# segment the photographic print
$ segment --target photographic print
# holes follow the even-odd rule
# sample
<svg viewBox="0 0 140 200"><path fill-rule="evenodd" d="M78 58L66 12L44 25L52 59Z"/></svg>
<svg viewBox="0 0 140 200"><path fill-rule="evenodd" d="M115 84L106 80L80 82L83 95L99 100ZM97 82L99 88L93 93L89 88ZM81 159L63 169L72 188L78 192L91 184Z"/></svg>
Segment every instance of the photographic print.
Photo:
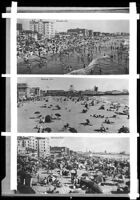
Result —
<svg viewBox="0 0 140 200"><path fill-rule="evenodd" d="M103 133L107 132L112 133L129 133L129 102L128 79L116 79L76 78L27 78L18 78L17 89L17 96L18 102L17 101L18 116L18 132L41 132L45 133L56 132L89 133Z"/></svg>
<svg viewBox="0 0 140 200"><path fill-rule="evenodd" d="M7 7L2 15L6 22L6 31L4 35L6 42L6 70L2 76L6 81L6 105L5 109L6 127L1 134L5 137L6 152L1 154L6 158L6 163L2 162L5 169L5 176L2 181L2 196L29 196L60 197L62 196L70 198L75 197L121 197L135 199L138 197L137 152L137 78L137 27L138 11L136 3L131 3L125 7L27 7L16 2L12 2L11 7Z"/></svg>
<svg viewBox="0 0 140 200"><path fill-rule="evenodd" d="M28 137L17 137L17 193L22 194L47 194L45 195L62 194L66 195L75 194L83 195L92 194L128 194L130 191L130 171L129 138L99 138L63 137L54 138Z"/></svg>
<svg viewBox="0 0 140 200"><path fill-rule="evenodd" d="M53 20L35 19L31 20L25 19L18 19L17 24L17 74L57 74L88 75L125 74L129 73L129 20Z"/></svg>

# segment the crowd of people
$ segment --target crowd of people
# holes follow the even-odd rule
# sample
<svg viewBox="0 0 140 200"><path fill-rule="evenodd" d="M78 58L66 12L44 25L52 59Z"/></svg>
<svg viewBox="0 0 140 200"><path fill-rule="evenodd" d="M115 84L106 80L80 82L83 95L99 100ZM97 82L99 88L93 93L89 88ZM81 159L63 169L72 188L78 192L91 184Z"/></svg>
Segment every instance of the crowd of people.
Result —
<svg viewBox="0 0 140 200"><path fill-rule="evenodd" d="M49 156L45 158L37 157L35 158L31 156L27 155L21 156L19 153L17 162L18 164L18 188L22 194L22 189L26 188L30 188L34 189L38 186L46 187L45 193L61 193L61 188L70 188L64 192L69 193L105 193L104 187L110 186L110 193L129 193L130 189L130 164L128 158L121 158L117 159L115 158L110 158L99 156L87 156L75 154L76 155L64 155L59 157L53 156L55 157Z"/></svg>
<svg viewBox="0 0 140 200"><path fill-rule="evenodd" d="M67 72L74 70L72 65L70 64L66 64L69 60L69 58L73 55L75 55L77 59L77 64L81 64L80 66L86 67L93 59L97 57L97 55L105 55L106 53L110 55L111 61L116 61L120 65L123 61L125 64L127 69L128 57L128 44L125 44L125 39L122 38L124 37L104 37L106 36L86 37L77 35L73 34L75 35L63 35L60 37L55 37L51 39L37 40L36 40L32 38L27 38L23 36L18 36L17 49L17 54L18 60L22 60L22 61L25 65L31 69L32 67L32 63L29 59L34 56L34 61L38 62L38 66L41 67L44 65L47 67L47 63L51 60L55 60L55 61L59 62L66 71Z"/></svg>

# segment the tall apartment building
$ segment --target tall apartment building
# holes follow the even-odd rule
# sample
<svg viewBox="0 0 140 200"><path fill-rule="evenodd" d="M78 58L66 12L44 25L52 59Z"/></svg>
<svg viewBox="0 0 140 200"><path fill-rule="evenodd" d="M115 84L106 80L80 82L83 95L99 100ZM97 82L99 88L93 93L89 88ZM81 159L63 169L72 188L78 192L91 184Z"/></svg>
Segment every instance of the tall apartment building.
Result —
<svg viewBox="0 0 140 200"><path fill-rule="evenodd" d="M21 153L21 150L23 154L23 147L25 152L24 152L25 154L28 149L32 149L36 150L39 157L46 157L49 153L50 155L50 149L49 140L48 138L44 138L28 137L20 137L18 138L17 147L18 153Z"/></svg>
<svg viewBox="0 0 140 200"><path fill-rule="evenodd" d="M38 144L38 156L41 157L46 157L49 153L50 155L50 150L49 139L47 138L42 138L44 139L39 139Z"/></svg>
<svg viewBox="0 0 140 200"><path fill-rule="evenodd" d="M35 20L34 27L34 31L38 32L39 28L38 22L36 21Z"/></svg>
<svg viewBox="0 0 140 200"><path fill-rule="evenodd" d="M34 32L35 31L34 28L35 20L31 20L29 23L29 26L30 30Z"/></svg>
<svg viewBox="0 0 140 200"><path fill-rule="evenodd" d="M54 24L53 22L40 20L39 21L33 20L31 21L30 22L30 30L34 31L33 32L35 31L42 35L46 38L50 38L49 39L55 36Z"/></svg>
<svg viewBox="0 0 140 200"><path fill-rule="evenodd" d="M28 97L30 92L30 90L27 84L28 83L18 83L17 86L17 94L18 98Z"/></svg>
<svg viewBox="0 0 140 200"><path fill-rule="evenodd" d="M22 32L23 28L21 23L17 23L17 35L18 35Z"/></svg>
<svg viewBox="0 0 140 200"><path fill-rule="evenodd" d="M53 22L45 21L44 22L44 33L45 37L50 39L51 38L55 36L54 23Z"/></svg>
<svg viewBox="0 0 140 200"><path fill-rule="evenodd" d="M44 24L42 20L40 20L36 23L38 23L38 33L44 35Z"/></svg>

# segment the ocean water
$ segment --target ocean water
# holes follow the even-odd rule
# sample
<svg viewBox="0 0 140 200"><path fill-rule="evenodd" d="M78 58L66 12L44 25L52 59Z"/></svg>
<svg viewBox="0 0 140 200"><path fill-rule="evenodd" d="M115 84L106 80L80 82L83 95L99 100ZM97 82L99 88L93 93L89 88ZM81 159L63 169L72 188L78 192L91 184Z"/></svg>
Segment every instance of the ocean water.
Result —
<svg viewBox="0 0 140 200"><path fill-rule="evenodd" d="M125 159L129 160L130 159L130 155L128 154L123 154L125 155L119 154L103 154L105 155L96 154L96 156L99 156L104 158L117 159L115 160L120 159Z"/></svg>
<svg viewBox="0 0 140 200"><path fill-rule="evenodd" d="M125 105L128 105L129 107L129 95L107 95L105 96L101 96L101 98L105 101L109 102L118 103Z"/></svg>

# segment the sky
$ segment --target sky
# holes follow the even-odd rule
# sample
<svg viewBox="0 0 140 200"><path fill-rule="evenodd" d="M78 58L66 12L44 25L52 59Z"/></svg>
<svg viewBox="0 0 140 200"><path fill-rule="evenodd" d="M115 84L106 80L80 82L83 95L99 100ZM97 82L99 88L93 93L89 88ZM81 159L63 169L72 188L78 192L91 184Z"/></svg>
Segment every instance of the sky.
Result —
<svg viewBox="0 0 140 200"><path fill-rule="evenodd" d="M104 152L105 150L108 152L113 152L118 153L122 151L125 151L126 153L130 153L129 138L99 138L79 137L68 137L62 138L64 137L59 137L57 138L51 138L50 143L51 146L64 146L70 148L71 150L78 151L89 151L100 152Z"/></svg>
<svg viewBox="0 0 140 200"><path fill-rule="evenodd" d="M70 20L66 21L57 21L54 23L54 27L57 32L60 32L67 31L67 29L76 28L81 28L92 29L93 31L108 32L112 33L115 32L129 32L129 21L127 20ZM29 30L29 21L31 20L25 19L18 19L17 22L23 24L23 29L25 30Z"/></svg>
<svg viewBox="0 0 140 200"><path fill-rule="evenodd" d="M97 86L98 86L99 91L118 90L122 91L124 89L129 89L128 80L126 79L112 79L100 78L102 79L94 78L78 78L74 77L76 78L18 78L18 83L27 83L29 87L40 87L40 89L45 90L68 90L71 84L73 85L75 90L79 90L94 89L95 84Z"/></svg>

